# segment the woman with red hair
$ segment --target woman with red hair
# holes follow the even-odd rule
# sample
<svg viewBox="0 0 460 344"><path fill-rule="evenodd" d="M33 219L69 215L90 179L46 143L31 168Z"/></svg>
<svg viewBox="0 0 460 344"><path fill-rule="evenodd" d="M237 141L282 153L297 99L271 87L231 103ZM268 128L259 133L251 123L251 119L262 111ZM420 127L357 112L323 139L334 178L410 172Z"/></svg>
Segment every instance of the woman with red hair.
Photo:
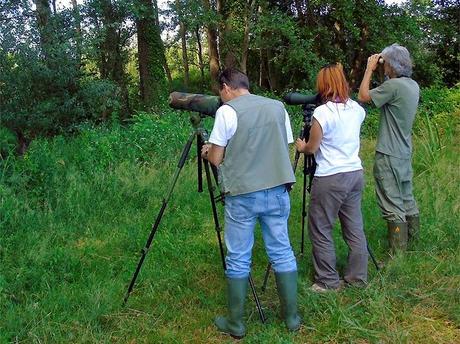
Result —
<svg viewBox="0 0 460 344"><path fill-rule="evenodd" d="M317 165L312 184L309 212L309 234L312 245L313 264L315 272L315 280L311 290L318 292L338 289L341 285L339 275L336 269L336 257L332 233L337 217L340 221L343 237L349 248L348 261L344 273L344 282L348 284L362 286L367 283L367 265L368 257L366 239L364 234L361 207L361 202L363 186L363 168L358 154L360 146L360 129L365 116L365 110L356 102L349 98L349 87L340 62L323 67L318 74L316 84L317 90L323 103L314 110L309 141L297 139L296 144L297 150L302 153L314 154Z"/></svg>

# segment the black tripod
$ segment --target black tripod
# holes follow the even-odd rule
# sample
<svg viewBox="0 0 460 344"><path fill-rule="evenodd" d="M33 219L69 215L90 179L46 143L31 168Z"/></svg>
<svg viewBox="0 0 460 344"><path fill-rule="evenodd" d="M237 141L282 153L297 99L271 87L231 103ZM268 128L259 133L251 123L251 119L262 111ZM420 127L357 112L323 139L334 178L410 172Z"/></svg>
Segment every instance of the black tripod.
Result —
<svg viewBox="0 0 460 344"><path fill-rule="evenodd" d="M156 218L145 246L141 251L141 256L123 301L123 305L125 305L134 287L135 282L139 273L146 256L149 250L155 234L158 228L178 178L190 151L192 144L196 136L197 142L197 157L198 187L198 192L202 192L202 166L204 163L207 184L211 203L214 223L218 240L223 269L226 270L225 258L221 235L222 230L219 221L217 211L216 201L224 202L224 197L222 194L216 197L214 193L215 188L212 183L211 170L213 174L214 179L217 185L217 171L215 167L211 165L211 169L208 161L201 158L201 149L207 136L206 130L202 127L202 120L201 116L197 114L192 114L190 120L194 129L184 147L178 164L165 198L162 200L162 205ZM264 323L266 319L260 303L252 277L249 274L249 282L256 304L261 321Z"/></svg>
<svg viewBox="0 0 460 344"><path fill-rule="evenodd" d="M303 178L302 199L301 234L301 238L300 257L303 257L305 242L305 219L307 214L306 209L307 190L310 194L313 179L316 168L316 162L313 154L304 154ZM303 125L299 135L299 138L308 142L310 136L310 132L312 117L316 104L302 104L303 116ZM270 273L271 269L271 263L269 263L266 269L262 290L265 291ZM368 244L367 243L367 248L369 255L375 266L377 271L380 269L376 260ZM295 174L300 156L300 152L296 150L293 166L294 174ZM308 177L308 186L307 183L307 175Z"/></svg>

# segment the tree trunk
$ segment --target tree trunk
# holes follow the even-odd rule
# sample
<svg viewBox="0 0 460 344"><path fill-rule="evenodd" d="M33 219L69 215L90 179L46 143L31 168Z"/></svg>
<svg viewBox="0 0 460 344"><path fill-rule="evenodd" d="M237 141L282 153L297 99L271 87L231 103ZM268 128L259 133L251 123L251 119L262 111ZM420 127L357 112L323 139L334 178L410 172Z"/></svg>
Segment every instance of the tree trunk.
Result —
<svg viewBox="0 0 460 344"><path fill-rule="evenodd" d="M81 68L82 44L81 21L81 18L76 0L71 0L73 10L73 14L75 22L75 30L76 56L76 60L78 68Z"/></svg>
<svg viewBox="0 0 460 344"><path fill-rule="evenodd" d="M195 31L196 38L197 42L198 53L199 69L200 67L201 82L200 91L203 92L205 84L204 68L203 57L201 41L200 31L199 26L196 26Z"/></svg>
<svg viewBox="0 0 460 344"><path fill-rule="evenodd" d="M219 56L217 44L217 32L214 23L208 23L206 28L207 32L208 48L209 62L210 68L211 84L211 88L214 93L218 95L219 91L218 78L220 66L219 60ZM209 12L211 11L211 6L209 0L203 0L203 5L205 9Z"/></svg>
<svg viewBox="0 0 460 344"><path fill-rule="evenodd" d="M217 11L221 18L222 18L219 27L219 53L223 64L225 68L230 68L235 67L239 65L237 57L235 53L235 48L238 48L230 40L231 33L234 31L233 24L233 18L232 18L235 14L228 8L228 4L231 3L224 0L217 0Z"/></svg>
<svg viewBox="0 0 460 344"><path fill-rule="evenodd" d="M259 76L259 87L263 88L264 89L271 89L271 86L269 80L268 70L268 66L267 53L265 48L260 48L260 55Z"/></svg>
<svg viewBox="0 0 460 344"><path fill-rule="evenodd" d="M168 64L166 58L164 58L163 61L163 68L167 78L169 87L168 87L170 90L173 81L172 78L171 72Z"/></svg>
<svg viewBox="0 0 460 344"><path fill-rule="evenodd" d="M50 56L50 46L52 43L52 31L50 27L51 10L49 0L34 0L36 7L36 11L37 25L40 37L40 45L43 56L47 61Z"/></svg>
<svg viewBox="0 0 460 344"><path fill-rule="evenodd" d="M119 19L110 0L101 0L102 16L102 20L105 33L102 44L103 57L101 73L102 77L112 80L120 87L121 109L120 118L126 118L130 112L127 86L124 68L124 61L122 55L122 49L120 41L120 36L118 30L120 26Z"/></svg>
<svg viewBox="0 0 460 344"><path fill-rule="evenodd" d="M187 53L187 52L186 31L185 26L182 22L180 25L181 44L182 48L182 58L184 69L184 85L187 90L189 86L189 65Z"/></svg>
<svg viewBox="0 0 460 344"><path fill-rule="evenodd" d="M359 87L360 79L361 68L366 65L366 56L364 55L365 47L366 47L369 34L368 27L365 23L361 27L361 32L360 37L359 48L355 52L353 60L352 67L350 73L350 84L353 89L357 89Z"/></svg>
<svg viewBox="0 0 460 344"><path fill-rule="evenodd" d="M138 52L138 58L140 85L140 95L142 104L145 109L150 109L159 103L165 87L165 69L170 70L167 67L166 60L164 56L164 47L161 39L157 16L158 15L156 1L146 0L138 0L138 4L141 9L141 14L137 20Z"/></svg>
<svg viewBox="0 0 460 344"><path fill-rule="evenodd" d="M183 20L182 10L183 10L179 0L175 0L176 8L178 13L179 21L179 34L181 38L182 58L184 70L184 85L186 90L188 89L189 85L189 63L187 53L186 29L186 28L185 24Z"/></svg>
<svg viewBox="0 0 460 344"><path fill-rule="evenodd" d="M18 129L14 130L17 139L16 154L19 156L23 156L27 150L28 147L30 143L30 139L29 141L24 135L22 131Z"/></svg>
<svg viewBox="0 0 460 344"><path fill-rule="evenodd" d="M270 87L270 90L273 91L278 90L279 86L277 70L274 65L272 61L274 57L272 49L267 49L267 57L268 75L268 79Z"/></svg>
<svg viewBox="0 0 460 344"><path fill-rule="evenodd" d="M226 17L224 13L225 1L226 0L215 0L216 2L216 11L217 16L220 16L219 20L218 29L218 47L219 55L220 59L225 57L224 52L223 40L224 40L225 25ZM223 62L225 61L221 61L219 62Z"/></svg>
<svg viewBox="0 0 460 344"><path fill-rule="evenodd" d="M249 49L249 42L250 22L256 0L249 0L246 7L246 12L244 26L244 33L242 47L242 53L240 66L243 73L247 74L247 65Z"/></svg>
<svg viewBox="0 0 460 344"><path fill-rule="evenodd" d="M269 49L265 47L259 47L260 51L259 58L260 56L259 73L259 87L267 90L272 90L272 86L270 78L269 67ZM268 4L263 4L263 6L259 4L258 8L257 13L260 17L264 14L267 9L264 7ZM262 40L264 41L268 40L269 31L265 30L261 33L262 35Z"/></svg>

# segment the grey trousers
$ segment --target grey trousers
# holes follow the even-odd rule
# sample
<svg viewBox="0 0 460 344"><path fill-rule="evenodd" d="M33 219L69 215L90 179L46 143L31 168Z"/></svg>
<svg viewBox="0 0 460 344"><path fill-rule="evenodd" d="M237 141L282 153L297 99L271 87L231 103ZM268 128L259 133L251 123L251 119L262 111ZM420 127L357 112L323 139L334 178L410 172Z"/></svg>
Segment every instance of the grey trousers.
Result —
<svg viewBox="0 0 460 344"><path fill-rule="evenodd" d="M332 234L335 221L339 218L343 237L349 249L347 265L344 274L344 280L349 283L358 282L367 282L367 271L368 255L366 239L363 229L363 222L361 208L361 202L363 186L363 171L359 170L322 177L314 177L312 185L311 198L309 209L309 234L312 245L313 264L315 272L315 282L325 287L334 289L339 287L339 277L336 267L336 254Z"/></svg>
<svg viewBox="0 0 460 344"><path fill-rule="evenodd" d="M392 222L406 222L406 216L415 216L420 213L413 195L412 178L413 173L410 159L401 159L377 152L376 151L373 174L376 184L375 188L378 204L381 210L383 219Z"/></svg>

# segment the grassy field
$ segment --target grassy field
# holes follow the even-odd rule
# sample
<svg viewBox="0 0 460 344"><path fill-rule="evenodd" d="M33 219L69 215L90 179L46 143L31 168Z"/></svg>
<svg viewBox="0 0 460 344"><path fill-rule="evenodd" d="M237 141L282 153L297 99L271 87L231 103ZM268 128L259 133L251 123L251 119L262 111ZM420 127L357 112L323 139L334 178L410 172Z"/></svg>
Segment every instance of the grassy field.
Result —
<svg viewBox="0 0 460 344"><path fill-rule="evenodd" d="M2 161L0 183L0 343L220 343L233 341L215 331L212 323L214 316L225 311L225 284L208 194L196 192L196 154L194 150L183 170L128 304L122 308L122 300L168 186L175 170L181 148L191 128L185 115L169 113L162 117L139 115L128 129L116 128L105 129L85 127L73 138L57 137L51 140L36 140L22 159L10 157ZM310 245L306 242L306 255L299 258L299 303L304 325L298 333L288 333L279 317L279 304L272 275L266 293L260 291L267 261L259 231L254 250L253 274L268 321L261 325L252 297L248 297L246 316L248 333L243 343L460 343L460 124L460 91L425 90L415 130L414 177L415 193L421 212L421 239L409 253L388 260L385 223L380 218L373 191L372 166L377 114L373 110L366 121L361 153L366 175L363 209L366 231L370 245L378 259L386 263L379 273L369 261L369 286L365 289L347 289L338 293L320 295L310 292L312 269L309 255ZM290 234L296 253L300 247L301 176L298 172L298 182L291 195ZM339 269L344 267L346 249L338 228L335 232ZM300 116L293 119L297 129Z"/></svg>

